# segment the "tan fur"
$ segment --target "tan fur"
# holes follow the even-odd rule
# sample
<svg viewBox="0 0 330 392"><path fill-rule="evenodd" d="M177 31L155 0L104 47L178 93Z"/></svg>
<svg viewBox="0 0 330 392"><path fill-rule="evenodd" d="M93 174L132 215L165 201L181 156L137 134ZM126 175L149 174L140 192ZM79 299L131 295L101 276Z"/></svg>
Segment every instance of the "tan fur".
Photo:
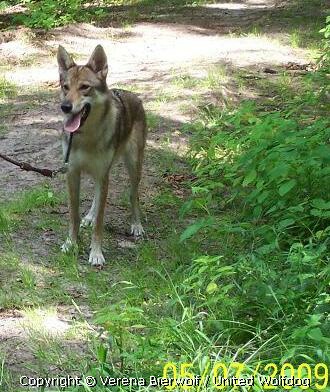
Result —
<svg viewBox="0 0 330 392"><path fill-rule="evenodd" d="M128 172L131 184L131 208L132 214L131 235L140 236L144 233L141 223L138 195L138 188L141 177L142 165L146 136L146 124L145 113L140 99L134 94L129 91L108 89L106 82L107 70L107 61L105 52L99 44L95 49L88 63L84 66L77 66L64 48L60 46L57 55L60 75L61 91L61 103L72 103L72 113L64 114L64 122L74 113L80 112L86 105L90 105L90 112L85 122L73 135L73 139L67 176L70 216L70 225L69 236L62 247L62 251L67 251L77 243L80 222L79 209L80 178L82 173L88 173L95 180L95 193L93 203L87 215L82 221L81 226L93 224L93 230L89 262L93 265L101 265L105 262L102 252L103 220L108 188L109 171L114 161L119 155L123 156ZM68 132L63 131L63 153L67 150L69 136Z"/></svg>

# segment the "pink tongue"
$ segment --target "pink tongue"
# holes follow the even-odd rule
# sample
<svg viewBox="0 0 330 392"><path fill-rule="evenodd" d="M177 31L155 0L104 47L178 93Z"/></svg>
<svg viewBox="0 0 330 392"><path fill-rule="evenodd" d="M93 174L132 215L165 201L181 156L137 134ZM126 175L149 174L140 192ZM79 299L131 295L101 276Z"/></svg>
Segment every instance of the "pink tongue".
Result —
<svg viewBox="0 0 330 392"><path fill-rule="evenodd" d="M79 113L74 115L65 123L64 128L65 131L72 133L78 130L80 126L81 118L81 113Z"/></svg>

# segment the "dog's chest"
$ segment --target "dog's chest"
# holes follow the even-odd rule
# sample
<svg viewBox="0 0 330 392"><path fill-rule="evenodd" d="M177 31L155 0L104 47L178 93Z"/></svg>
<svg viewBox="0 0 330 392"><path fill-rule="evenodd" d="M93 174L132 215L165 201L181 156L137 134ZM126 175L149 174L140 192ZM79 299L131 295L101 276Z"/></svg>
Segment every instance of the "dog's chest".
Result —
<svg viewBox="0 0 330 392"><path fill-rule="evenodd" d="M111 150L104 151L100 150L89 150L79 149L73 152L70 158L70 164L77 168L81 171L90 174L94 178L102 177L109 169L111 162L112 162L113 154Z"/></svg>

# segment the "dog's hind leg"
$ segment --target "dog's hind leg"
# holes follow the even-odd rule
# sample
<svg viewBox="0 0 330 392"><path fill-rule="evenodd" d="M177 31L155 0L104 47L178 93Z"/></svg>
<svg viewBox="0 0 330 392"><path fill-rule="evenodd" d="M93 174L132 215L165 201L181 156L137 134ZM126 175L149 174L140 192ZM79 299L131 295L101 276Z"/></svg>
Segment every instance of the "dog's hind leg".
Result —
<svg viewBox="0 0 330 392"><path fill-rule="evenodd" d="M82 219L80 226L81 227L88 227L93 225L95 221L96 217L96 195L94 195L94 196L91 208L90 209L86 216Z"/></svg>
<svg viewBox="0 0 330 392"><path fill-rule="evenodd" d="M93 224L93 229L91 245L91 249L89 259L89 264L96 266L104 265L105 261L102 251L103 230L103 226L104 214L107 196L108 190L109 176L107 171L101 178L97 179L96 184L95 195L94 199L95 203L94 205L95 211L95 220Z"/></svg>
<svg viewBox="0 0 330 392"><path fill-rule="evenodd" d="M130 192L131 214L131 235L138 237L143 236L144 232L141 222L141 212L140 208L138 191L139 185L141 178L144 148L145 141L142 139L134 138L134 133L128 143L124 152L124 161L129 175L130 181Z"/></svg>

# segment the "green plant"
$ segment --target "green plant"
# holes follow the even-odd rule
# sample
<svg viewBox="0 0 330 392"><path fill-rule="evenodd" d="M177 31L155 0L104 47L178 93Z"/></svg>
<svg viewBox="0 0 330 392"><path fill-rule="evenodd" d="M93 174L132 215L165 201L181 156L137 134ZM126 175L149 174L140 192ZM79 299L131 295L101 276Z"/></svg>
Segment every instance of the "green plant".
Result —
<svg viewBox="0 0 330 392"><path fill-rule="evenodd" d="M25 15L20 15L16 17L22 23L29 27L35 27L47 29L63 25L77 21L83 14L83 6L84 0L65 0L61 1L53 0L40 0L42 1L29 0L26 4L28 8L28 13Z"/></svg>
<svg viewBox="0 0 330 392"><path fill-rule="evenodd" d="M8 218L5 213L5 212L0 209L0 233L4 233L8 230L9 226L9 222Z"/></svg>
<svg viewBox="0 0 330 392"><path fill-rule="evenodd" d="M53 206L57 204L60 200L59 196L55 194L49 186L44 186L32 189L23 193L15 200L7 204L7 210L11 213L25 213L31 210L40 206Z"/></svg>
<svg viewBox="0 0 330 392"><path fill-rule="evenodd" d="M243 106L236 114L219 115L216 120L211 117L209 124L199 135L210 132L212 136L206 149L198 149L192 152L192 161L195 166L197 175L202 179L198 183L199 193L207 190L216 192L226 186L234 187L230 201L244 198L244 211L255 219L264 220L274 225L277 232L285 232L284 237L288 235L290 227L296 234L311 230L315 231L325 229L330 221L329 191L326 184L330 181L329 159L330 155L330 148L327 143L330 136L329 119L321 118L307 125L280 113L257 113L255 108L249 104Z"/></svg>
<svg viewBox="0 0 330 392"><path fill-rule="evenodd" d="M327 15L325 27L320 30L320 32L324 35L322 52L321 56L319 60L321 64L321 65L329 67L330 63L330 14L328 17Z"/></svg>
<svg viewBox="0 0 330 392"><path fill-rule="evenodd" d="M199 217L184 230L180 240L185 243L198 238L208 244L207 249L212 249L212 242L221 240L221 245L216 246L217 253L203 255L194 260L186 271L188 278L184 280L179 292L184 303L188 303L198 311L206 311L210 318L205 322L203 331L209 336L215 335L215 324L224 331L222 337L228 339L234 346L253 336L258 340L265 342L272 341L276 347L268 346L266 353L253 345L249 348L257 350L260 357L265 359L269 354L279 362L289 358L295 362L305 355L311 363L329 360L328 317L326 307L329 300L327 289L330 278L329 274L330 190L328 185L330 181L330 148L328 143L330 136L330 123L328 117L323 115L324 84L325 76L319 72L304 79L306 88L299 96L283 90L283 107L274 111L264 111L254 103L244 102L236 109L220 110L211 106L205 107L198 122L193 125L193 136L189 156L196 178L192 186L193 197L182 206L181 211L183 217L190 214ZM244 326L238 325L229 329L230 319L240 321ZM230 211L231 220L223 219L224 210ZM311 119L311 109L315 105L319 110ZM314 89L310 88L315 81L318 86ZM218 310L219 304L224 304L222 311ZM229 315L224 309L230 309ZM221 317L222 323L216 322Z"/></svg>
<svg viewBox="0 0 330 392"><path fill-rule="evenodd" d="M13 83L9 81L5 78L4 77L0 77L0 100L5 99L12 98L16 96L17 94L17 86Z"/></svg>

